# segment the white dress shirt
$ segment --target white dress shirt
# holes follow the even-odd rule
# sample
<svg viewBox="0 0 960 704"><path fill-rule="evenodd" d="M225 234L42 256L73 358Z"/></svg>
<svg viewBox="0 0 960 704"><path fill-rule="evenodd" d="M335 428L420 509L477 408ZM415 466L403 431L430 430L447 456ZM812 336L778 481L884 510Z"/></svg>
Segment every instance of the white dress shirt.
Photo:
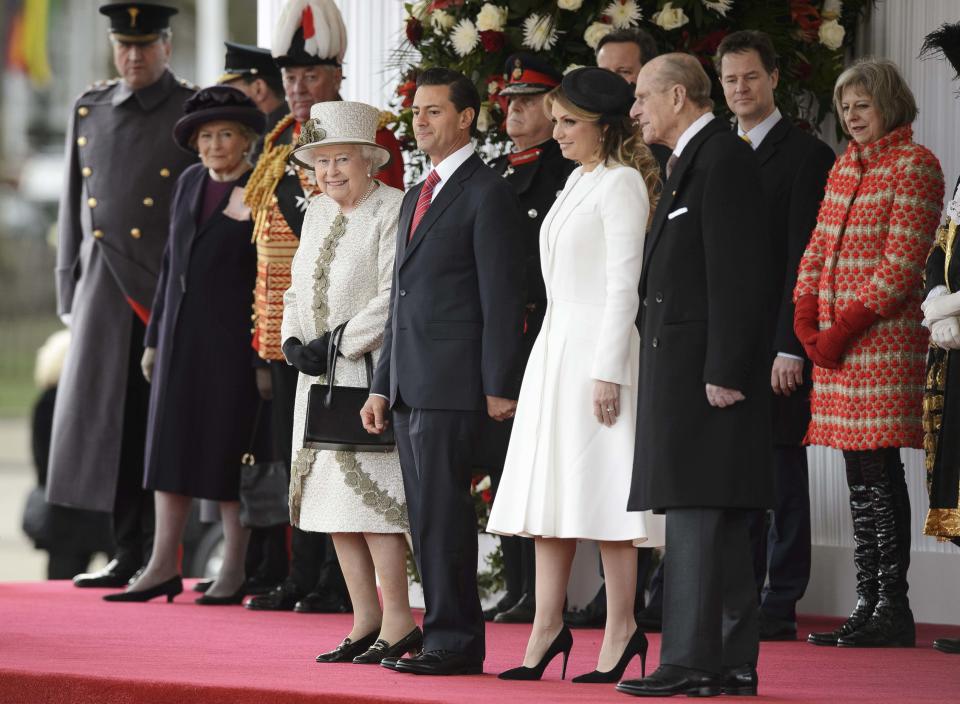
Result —
<svg viewBox="0 0 960 704"><path fill-rule="evenodd" d="M466 144L449 155L433 167L440 179L433 189L431 200L435 199L442 188L454 173L475 151L472 141Z"/></svg>
<svg viewBox="0 0 960 704"><path fill-rule="evenodd" d="M745 136L749 139L749 143L755 151L759 147L763 140L778 122L782 119L782 115L777 107L774 111L763 120L748 131L744 131L738 122L737 133L741 138Z"/></svg>
<svg viewBox="0 0 960 704"><path fill-rule="evenodd" d="M700 131L711 121L716 117L712 112L707 112L696 120L681 134L673 151L673 155L679 158L684 148L693 138Z"/></svg>

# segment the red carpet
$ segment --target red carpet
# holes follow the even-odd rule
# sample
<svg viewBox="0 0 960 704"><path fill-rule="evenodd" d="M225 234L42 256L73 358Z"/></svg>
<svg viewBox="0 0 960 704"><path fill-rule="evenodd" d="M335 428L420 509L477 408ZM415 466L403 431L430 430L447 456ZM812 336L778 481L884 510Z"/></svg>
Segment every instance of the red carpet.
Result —
<svg viewBox="0 0 960 704"><path fill-rule="evenodd" d="M314 655L336 645L349 629L350 616L256 613L237 607L196 607L190 594L181 595L174 603L110 604L102 601L98 590L79 590L64 582L40 583L0 584L0 702L114 703L297 704L304 702L454 702L494 704L545 702L621 702L636 701L614 691L612 685L575 685L560 681L559 659L547 670L545 682L533 683L500 682L494 675L441 678L397 674L375 666L315 664ZM941 654L929 648L933 637L960 636L960 627L920 626L918 648L865 651L814 647L801 642L763 644L760 663L761 698L773 701L848 701L881 702L956 701L960 694L960 657ZM488 629L487 673L495 673L520 663L528 627L492 624ZM599 631L575 631L568 677L593 669L601 635ZM802 633L831 626L836 619L808 618L801 625ZM651 635L648 672L658 665L659 635ZM641 674L637 659L628 671L631 677Z"/></svg>

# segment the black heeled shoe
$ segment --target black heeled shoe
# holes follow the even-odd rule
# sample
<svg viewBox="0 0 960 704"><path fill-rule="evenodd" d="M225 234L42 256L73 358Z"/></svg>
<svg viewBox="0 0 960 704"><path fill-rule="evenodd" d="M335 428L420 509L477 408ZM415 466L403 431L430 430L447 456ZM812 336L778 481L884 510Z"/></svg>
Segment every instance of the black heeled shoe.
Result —
<svg viewBox="0 0 960 704"><path fill-rule="evenodd" d="M380 664L384 658L398 658L408 654L414 655L421 651L423 646L423 634L419 627L415 627L412 631L391 646L386 640L379 639L364 652L352 659L354 664Z"/></svg>
<svg viewBox="0 0 960 704"><path fill-rule="evenodd" d="M241 605L246 594L245 585L242 584L237 591L230 595L220 597L210 595L206 593L195 599L195 604L200 605L220 606L233 605Z"/></svg>
<svg viewBox="0 0 960 704"><path fill-rule="evenodd" d="M569 627L564 625L539 662L533 667L520 666L500 673L497 678L504 680L540 680L545 669L556 655L563 653L561 679L565 679L565 673L569 654L572 648L573 640Z"/></svg>
<svg viewBox="0 0 960 704"><path fill-rule="evenodd" d="M377 640L378 632L373 632L353 642L348 636L333 650L326 653L319 654L316 658L317 663L329 663L352 662L354 658L368 650L374 643Z"/></svg>
<svg viewBox="0 0 960 704"><path fill-rule="evenodd" d="M103 600L111 602L146 602L159 596L166 596L168 603L172 602L174 597L183 592L182 578L178 575L172 578L145 590L127 591L103 596Z"/></svg>
<svg viewBox="0 0 960 704"><path fill-rule="evenodd" d="M639 655L641 659L642 677L645 677L645 663L648 646L648 642L645 635L638 627L628 643L623 653L614 668L605 672L596 670L573 678L572 683L615 683L620 681L629 662L635 655Z"/></svg>

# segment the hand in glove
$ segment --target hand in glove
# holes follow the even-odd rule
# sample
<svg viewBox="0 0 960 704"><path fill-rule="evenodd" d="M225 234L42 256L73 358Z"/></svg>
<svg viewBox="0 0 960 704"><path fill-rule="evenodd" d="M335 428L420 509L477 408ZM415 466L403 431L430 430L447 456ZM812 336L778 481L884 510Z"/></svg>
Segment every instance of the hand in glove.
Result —
<svg viewBox="0 0 960 704"><path fill-rule="evenodd" d="M855 300L838 313L832 327L820 333L816 341L816 352L819 359L813 358L815 363L826 368L838 368L842 358L853 340L878 320L879 316Z"/></svg>
<svg viewBox="0 0 960 704"><path fill-rule="evenodd" d="M329 367L328 352L328 346L331 332L327 331L318 338L307 344L307 348L321 360L325 373Z"/></svg>
<svg viewBox="0 0 960 704"><path fill-rule="evenodd" d="M142 373L146 381L150 383L152 379L152 374L155 362L156 348L152 347L145 347L141 360L141 367Z"/></svg>
<svg viewBox="0 0 960 704"><path fill-rule="evenodd" d="M924 315L925 320L931 324L935 322L960 315L960 292L949 294L941 295L929 298L921 305Z"/></svg>
<svg viewBox="0 0 960 704"><path fill-rule="evenodd" d="M933 322L931 326L931 341L937 346L943 349L950 350L960 349L960 320L956 317L950 317Z"/></svg>
<svg viewBox="0 0 960 704"><path fill-rule="evenodd" d="M326 370L326 354L321 358L311 349L296 338L289 338L282 344L282 350L287 361L303 374L315 377L324 374Z"/></svg>

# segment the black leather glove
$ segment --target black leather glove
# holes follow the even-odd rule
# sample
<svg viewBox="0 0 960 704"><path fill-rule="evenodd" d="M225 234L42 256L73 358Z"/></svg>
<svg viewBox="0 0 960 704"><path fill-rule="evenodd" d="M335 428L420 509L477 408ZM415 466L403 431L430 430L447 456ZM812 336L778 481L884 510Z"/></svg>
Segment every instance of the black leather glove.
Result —
<svg viewBox="0 0 960 704"><path fill-rule="evenodd" d="M328 347L331 333L329 331L324 333L318 338L307 344L307 348L321 361L325 372L329 369L328 351Z"/></svg>
<svg viewBox="0 0 960 704"><path fill-rule="evenodd" d="M320 376L326 372L326 352L321 359L307 346L305 346L298 338L289 338L282 344L282 350L287 360L299 371L309 376Z"/></svg>

